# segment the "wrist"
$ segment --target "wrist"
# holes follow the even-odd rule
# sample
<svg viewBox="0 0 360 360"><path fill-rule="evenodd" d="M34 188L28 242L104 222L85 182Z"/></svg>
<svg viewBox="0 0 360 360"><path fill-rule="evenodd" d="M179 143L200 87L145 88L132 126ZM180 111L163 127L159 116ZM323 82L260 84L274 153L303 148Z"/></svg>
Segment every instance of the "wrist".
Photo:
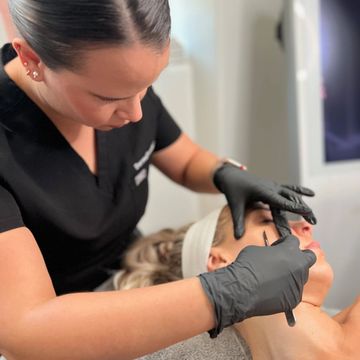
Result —
<svg viewBox="0 0 360 360"><path fill-rule="evenodd" d="M229 158L221 158L223 159L219 159L219 160L212 171L211 177L213 182L217 188L221 191L221 189L219 189L215 176L216 176L217 172L225 166L232 166L237 168L240 170L247 170L247 167L233 159Z"/></svg>
<svg viewBox="0 0 360 360"><path fill-rule="evenodd" d="M229 271L230 265L224 268L221 268L213 272L203 273L198 276L202 286L211 304L213 305L216 322L215 327L209 331L211 338L214 338L218 336L224 328L232 325L245 319L251 303L249 296L249 290L242 282L242 280L249 276L247 268L243 270L238 267L233 271Z"/></svg>

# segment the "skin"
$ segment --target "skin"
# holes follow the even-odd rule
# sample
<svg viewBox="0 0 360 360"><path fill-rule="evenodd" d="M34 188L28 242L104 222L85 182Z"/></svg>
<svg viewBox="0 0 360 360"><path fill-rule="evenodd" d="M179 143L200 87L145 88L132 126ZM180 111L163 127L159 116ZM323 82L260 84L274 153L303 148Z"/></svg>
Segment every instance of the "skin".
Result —
<svg viewBox="0 0 360 360"><path fill-rule="evenodd" d="M69 358L70 353L72 360L95 360L132 359L157 350L210 329L215 325L213 309L197 278L147 288L118 292L92 293L77 293L60 296L56 296L41 253L31 233L26 228L18 228L0 234L0 301L2 305L0 333L0 352L9 360L61 360ZM178 306L174 312L174 302ZM176 322L177 328L172 327Z"/></svg>
<svg viewBox="0 0 360 360"><path fill-rule="evenodd" d="M304 288L302 300L294 311L297 322L294 328L289 328L286 322L284 314L279 314L248 319L241 323L234 325L237 331L245 338L251 349L254 359L278 359L283 360L312 359L316 360L341 359L357 359L360 351L360 347L357 334L360 334L360 297L350 306L332 318L322 311L321 307L333 280L333 273L331 267L326 260L325 255L318 244L313 238L311 225L304 221L288 221L293 235L298 237L301 249L310 249L315 252L317 259L316 263L310 268L309 279ZM259 209L249 212L246 218L244 236L237 242L233 236L231 219L227 225L225 231L226 235L224 241L218 246L212 248L207 266L210 271L230 264L241 250L248 245L264 246L263 234L265 230L270 244L278 239L278 233L272 220L271 212L267 209Z"/></svg>
<svg viewBox="0 0 360 360"><path fill-rule="evenodd" d="M215 324L213 308L203 290L199 280L195 278L145 289L137 289L121 292L71 294L62 296L56 295L42 255L29 228L21 227L0 234L0 301L2 309L0 316L0 353L5 355L8 360L46 360L67 359L70 353L72 360L90 359L129 359L149 353L213 328ZM168 63L169 47L160 52L139 44L134 44L130 47L106 48L84 52L81 68L72 72L65 69L54 71L48 68L25 41L17 38L12 42L18 56L4 67L7 74L44 112L93 173L97 173L95 130L106 131L141 121L141 101L148 88ZM183 133L175 143L153 155L152 163L173 180L191 189L206 192L216 192L211 177L212 171L218 161L217 157L196 145ZM92 94L117 98L110 101L98 98ZM34 70L39 74L36 78L32 76Z"/></svg>

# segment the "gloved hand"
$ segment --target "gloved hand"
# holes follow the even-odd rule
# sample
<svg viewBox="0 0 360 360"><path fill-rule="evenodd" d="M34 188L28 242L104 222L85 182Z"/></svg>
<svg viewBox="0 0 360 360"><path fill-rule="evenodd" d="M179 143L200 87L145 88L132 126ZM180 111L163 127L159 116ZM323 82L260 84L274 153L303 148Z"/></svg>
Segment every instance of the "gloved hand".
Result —
<svg viewBox="0 0 360 360"><path fill-rule="evenodd" d="M207 295L214 306L217 323L216 327L209 332L211 337L215 337L226 327L253 316L267 315L292 310L301 300L303 287L308 278L309 268L316 262L316 255L310 250L300 251L299 246L299 241L293 234L281 238L270 246L266 247L254 246L248 246L242 250L235 261L227 267L211 272L198 275Z"/></svg>
<svg viewBox="0 0 360 360"><path fill-rule="evenodd" d="M315 196L312 190L300 186L280 185L272 181L259 178L247 171L241 170L236 166L229 164L225 164L215 171L213 179L214 183L218 190L225 194L228 203L231 211L234 227L234 236L238 239L244 234L244 218L246 206L250 203L260 201L270 205L272 207L300 214L311 224L316 224L316 219L312 211L301 198L302 195L309 196Z"/></svg>

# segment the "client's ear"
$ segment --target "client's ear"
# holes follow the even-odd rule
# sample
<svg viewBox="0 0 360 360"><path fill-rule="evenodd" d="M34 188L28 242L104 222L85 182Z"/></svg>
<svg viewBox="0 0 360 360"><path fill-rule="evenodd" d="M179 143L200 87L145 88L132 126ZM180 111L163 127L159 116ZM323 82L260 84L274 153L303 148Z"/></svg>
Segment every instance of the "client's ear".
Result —
<svg viewBox="0 0 360 360"><path fill-rule="evenodd" d="M209 254L207 266L208 271L214 271L220 268L222 268L230 264L231 262L230 258L224 249L219 247L212 247Z"/></svg>

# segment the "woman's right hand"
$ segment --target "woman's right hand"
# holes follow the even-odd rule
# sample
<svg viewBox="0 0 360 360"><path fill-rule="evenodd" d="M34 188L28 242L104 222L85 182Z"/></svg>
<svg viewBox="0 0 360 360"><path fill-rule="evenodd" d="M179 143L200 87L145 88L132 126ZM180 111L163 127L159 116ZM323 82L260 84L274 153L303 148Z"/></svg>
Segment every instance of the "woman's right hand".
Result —
<svg viewBox="0 0 360 360"><path fill-rule="evenodd" d="M198 276L207 295L214 306L217 322L217 326L209 332L211 337L215 337L226 327L250 317L285 312L294 309L301 300L303 286L308 281L309 268L316 262L316 256L311 250L299 250L299 241L294 235L286 235L268 247L252 246L244 248L233 263L228 266L210 273L205 273Z"/></svg>

